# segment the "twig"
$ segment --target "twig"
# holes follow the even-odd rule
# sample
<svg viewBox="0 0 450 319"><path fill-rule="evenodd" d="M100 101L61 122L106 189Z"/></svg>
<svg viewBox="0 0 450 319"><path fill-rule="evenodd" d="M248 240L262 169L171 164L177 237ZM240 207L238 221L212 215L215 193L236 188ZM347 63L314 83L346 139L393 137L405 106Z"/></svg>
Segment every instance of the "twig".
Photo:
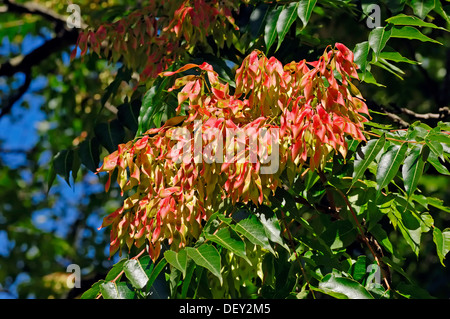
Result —
<svg viewBox="0 0 450 319"><path fill-rule="evenodd" d="M396 139L394 138L386 137L387 140L389 140L404 143L422 144L426 144L425 143L424 141L412 141L410 140L408 141ZM372 132L364 131L363 132L369 135L371 135L379 138L382 137L378 134Z"/></svg>
<svg viewBox="0 0 450 319"><path fill-rule="evenodd" d="M390 112L384 107L373 101L368 100L367 103L368 107L373 110L377 110L383 113L391 120L395 123L396 123L402 128L407 128L411 125L399 116L391 112Z"/></svg>
<svg viewBox="0 0 450 319"><path fill-rule="evenodd" d="M301 269L302 273L314 299L316 299L313 290L311 289L311 285L309 281L305 271L301 263L299 255L297 253L293 239L290 231L287 224L286 225L285 215L283 211L281 210L283 224L284 224L285 231L287 232L289 240L290 245L294 253L295 257L298 262Z"/></svg>
<svg viewBox="0 0 450 319"><path fill-rule="evenodd" d="M337 188L333 188L341 195L350 211L360 233L360 235L365 244L366 244L378 265L381 270L385 284L387 289L390 290L390 286L388 278L388 274L386 272L386 266L381 259L383 256L382 249L378 242L372 237L370 241L365 233L362 226L357 218L357 216L350 203L346 195L342 191ZM381 251L381 256L374 250ZM371 243L374 243L375 249L373 248Z"/></svg>
<svg viewBox="0 0 450 319"><path fill-rule="evenodd" d="M361 237L364 243L366 244L377 263L381 270L386 287L389 291L390 287L388 276L388 272L386 269L386 265L382 262L381 258L383 257L382 249L381 248L374 238L368 239L362 226L357 218L357 216L350 203L346 195L342 191L335 187L333 189L343 198L354 219ZM318 173L321 180L325 187L328 199L332 204L336 211L336 208L334 198L328 185L330 185L323 171L319 170L318 169ZM376 241L375 250L371 243L375 243ZM381 254L379 253L381 250Z"/></svg>

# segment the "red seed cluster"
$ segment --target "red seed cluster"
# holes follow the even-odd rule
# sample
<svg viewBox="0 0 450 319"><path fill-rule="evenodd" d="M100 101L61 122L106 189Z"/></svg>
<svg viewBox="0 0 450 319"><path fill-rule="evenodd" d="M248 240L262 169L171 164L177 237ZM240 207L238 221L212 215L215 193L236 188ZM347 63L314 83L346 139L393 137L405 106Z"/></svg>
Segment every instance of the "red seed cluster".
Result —
<svg viewBox="0 0 450 319"><path fill-rule="evenodd" d="M315 62L299 61L284 65L274 57L268 58L258 51L253 51L236 71L234 94L230 93L229 84L220 82L218 75L208 63L200 65L188 64L174 72L163 72L161 76L172 76L191 69L200 70L199 75L186 75L178 78L171 90L178 90L178 113L183 107L188 115L171 118L162 127L147 131L143 137L119 146L118 150L106 157L99 172L108 172L111 180L112 172L117 169L117 181L123 193L131 194L119 209L105 218L102 227L111 225L111 255L126 244L130 248L133 244L140 247L146 243L151 259L159 257L162 242L166 240L173 250L183 247L191 240L195 240L200 235L202 224L228 198L233 205L238 202L270 205L269 198L282 183L281 174L287 169L291 175L299 172L303 165L313 170L322 168L334 152L340 152L345 158L347 150L346 136L359 140L365 140L362 130L369 110L351 80L358 78L352 52L342 44L338 43L333 48L327 47L323 55Z"/></svg>

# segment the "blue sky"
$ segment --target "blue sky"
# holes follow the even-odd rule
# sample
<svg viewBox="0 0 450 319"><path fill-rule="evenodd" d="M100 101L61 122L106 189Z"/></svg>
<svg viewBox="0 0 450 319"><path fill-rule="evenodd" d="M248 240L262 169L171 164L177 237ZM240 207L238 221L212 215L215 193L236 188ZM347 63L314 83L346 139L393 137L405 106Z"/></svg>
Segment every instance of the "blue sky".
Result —
<svg viewBox="0 0 450 319"><path fill-rule="evenodd" d="M45 99L38 93L49 84L45 76L39 76L33 79L27 92L16 103L9 114L0 119L0 148L5 150L26 151L34 147L39 140L38 131L40 124L46 123L47 117L41 109ZM89 172L82 181L77 182L73 188L69 187L65 181L58 176L58 182L54 184L48 196L59 196L53 207L37 210L30 216L33 223L36 227L44 231L54 232L56 236L65 237L71 224L75 221L79 213L76 208L80 203L87 204L89 194L101 192L104 190L103 185L99 184L97 176ZM43 32L43 36L26 35L21 45L11 44L7 38L2 39L0 46L0 56L6 57L13 56L19 53L26 54L42 44L50 36L49 32ZM27 166L26 154L22 152L12 152L10 153L0 153L1 160L11 169ZM15 243L9 240L6 231L0 231L0 258L7 258L10 250ZM101 225L101 216L103 211L88 217L87 223L91 226L96 228ZM8 288L14 296L18 284L29 279L28 275L24 273L15 279L15 283ZM7 84L5 78L0 77L0 91L3 97L7 97L10 93L10 89ZM53 154L45 151L37 164L47 168ZM43 192L32 195L33 204L37 204L48 200ZM11 90L20 87L24 80L24 74L16 74ZM31 182L32 172L25 168L21 173L25 182ZM62 61L68 65L70 59L68 53L62 53ZM9 294L0 292L0 298L14 298ZM109 254L105 244L105 255ZM64 264L60 270L65 271ZM82 268L89 265L80 265Z"/></svg>

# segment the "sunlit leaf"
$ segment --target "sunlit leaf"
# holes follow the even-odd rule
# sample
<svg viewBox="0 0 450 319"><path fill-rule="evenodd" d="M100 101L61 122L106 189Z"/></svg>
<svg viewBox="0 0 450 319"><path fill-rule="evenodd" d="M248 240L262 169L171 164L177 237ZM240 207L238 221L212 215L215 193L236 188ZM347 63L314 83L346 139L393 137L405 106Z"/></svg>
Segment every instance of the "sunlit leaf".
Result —
<svg viewBox="0 0 450 319"><path fill-rule="evenodd" d="M408 15L406 15L402 13L392 17L386 19L386 22L396 25L405 25L423 27L427 27L439 29L446 30L446 29L439 27L432 23L426 22L419 18L414 16Z"/></svg>
<svg viewBox="0 0 450 319"><path fill-rule="evenodd" d="M236 234L236 232L229 227L225 227L218 230L213 233L205 232L205 238L214 242L222 246L228 250L232 252L238 256L244 258L251 266L251 262L246 255L245 244L241 238Z"/></svg>
<svg viewBox="0 0 450 319"><path fill-rule="evenodd" d="M430 42L439 44L443 44L425 35L417 29L413 27L409 26L407 26L399 27L397 26L392 28L392 31L390 36L394 38L405 38L411 40L418 40L424 42Z"/></svg>
<svg viewBox="0 0 450 319"><path fill-rule="evenodd" d="M377 193L376 197L378 198L380 194L382 189L387 186L390 181L395 177L405 157L408 147L407 143L403 143L401 146L395 145L391 145L382 155L378 164L377 172L376 176L377 186Z"/></svg>
<svg viewBox="0 0 450 319"><path fill-rule="evenodd" d="M182 272L184 278L186 275L186 269L188 262L187 253L185 249L183 249L177 252L171 250L167 250L164 254L164 256L168 263Z"/></svg>
<svg viewBox="0 0 450 319"><path fill-rule="evenodd" d="M274 254L275 253L268 240L264 227L255 215L252 214L247 218L240 221L233 227L235 231L241 234L249 240L254 244L262 247L263 248L268 250Z"/></svg>
<svg viewBox="0 0 450 319"><path fill-rule="evenodd" d="M134 287L138 289L142 289L147 283L149 279L145 272L144 271L140 263L135 259L132 259L128 260L124 263L123 268L125 274L130 282L133 286Z"/></svg>
<svg viewBox="0 0 450 319"><path fill-rule="evenodd" d="M424 19L427 15L435 6L435 0L411 0L410 5L413 9L414 13L422 19Z"/></svg>
<svg viewBox="0 0 450 319"><path fill-rule="evenodd" d="M406 158L402 170L402 174L405 188L408 198L413 194L417 186L419 180L422 175L425 163L428 157L430 149L425 144L422 148L416 147L412 149L410 154Z"/></svg>
<svg viewBox="0 0 450 319"><path fill-rule="evenodd" d="M117 278L117 277L123 270L123 266L127 259L125 258L123 258L112 267L108 273L105 278L105 281L111 281Z"/></svg>
<svg viewBox="0 0 450 319"><path fill-rule="evenodd" d="M445 268L444 259L450 250L450 229L448 228L443 231L434 226L433 231L433 240L436 246L437 253L441 263Z"/></svg>
<svg viewBox="0 0 450 319"><path fill-rule="evenodd" d="M376 59L385 46L390 37L391 37L392 29L389 25L385 27L378 27L372 30L369 35L368 40L368 42L375 54L375 59Z"/></svg>
<svg viewBox="0 0 450 319"><path fill-rule="evenodd" d="M319 284L321 291L334 297L340 299L374 299L372 295L359 283L351 278L339 277L334 274L327 274L322 280Z"/></svg>
<svg viewBox="0 0 450 319"><path fill-rule="evenodd" d="M352 178L352 186L361 178L368 167L382 149L385 143L385 136L384 134L378 139L373 139L367 142L367 144L361 148L360 152L357 152L354 164L354 170Z"/></svg>
<svg viewBox="0 0 450 319"><path fill-rule="evenodd" d="M361 72L365 73L366 69L367 66L369 62L368 60L368 56L370 49L369 42L367 41L363 41L365 42L357 43L353 51L354 53L354 61L358 66Z"/></svg>
<svg viewBox="0 0 450 319"><path fill-rule="evenodd" d="M299 2L299 6L297 12L297 13L303 24L303 28L307 25L314 8L317 2L317 0L302 0Z"/></svg>
<svg viewBox="0 0 450 319"><path fill-rule="evenodd" d="M221 257L217 250L212 245L204 244L196 248L190 247L186 247L186 250L189 257L193 259L196 264L205 268L209 270L213 274L218 278L222 284L221 263Z"/></svg>
<svg viewBox="0 0 450 319"><path fill-rule="evenodd" d="M279 7L275 9L274 9L268 13L268 14L264 31L264 38L266 46L266 52L270 52L269 51L271 47L274 43L276 39L278 34L277 31L277 24L278 18L283 8L284 7Z"/></svg>
<svg viewBox="0 0 450 319"><path fill-rule="evenodd" d="M278 35L278 42L276 51L279 48L285 37L292 25L295 21L297 17L297 9L299 5L299 3L291 3L289 4L284 6L278 18L278 20L276 26L277 31Z"/></svg>

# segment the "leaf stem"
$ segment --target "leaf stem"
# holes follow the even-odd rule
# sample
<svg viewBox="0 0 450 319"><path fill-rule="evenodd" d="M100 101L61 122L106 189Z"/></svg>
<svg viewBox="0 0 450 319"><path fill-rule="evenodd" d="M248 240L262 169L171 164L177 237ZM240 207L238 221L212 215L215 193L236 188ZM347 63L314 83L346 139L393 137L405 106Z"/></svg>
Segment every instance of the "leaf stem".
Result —
<svg viewBox="0 0 450 319"><path fill-rule="evenodd" d="M393 138L387 137L385 138L388 140L404 143L422 144L425 144L425 142L415 141L401 140ZM378 134L366 131L362 131L365 133L369 135L374 136L379 138L382 137Z"/></svg>

